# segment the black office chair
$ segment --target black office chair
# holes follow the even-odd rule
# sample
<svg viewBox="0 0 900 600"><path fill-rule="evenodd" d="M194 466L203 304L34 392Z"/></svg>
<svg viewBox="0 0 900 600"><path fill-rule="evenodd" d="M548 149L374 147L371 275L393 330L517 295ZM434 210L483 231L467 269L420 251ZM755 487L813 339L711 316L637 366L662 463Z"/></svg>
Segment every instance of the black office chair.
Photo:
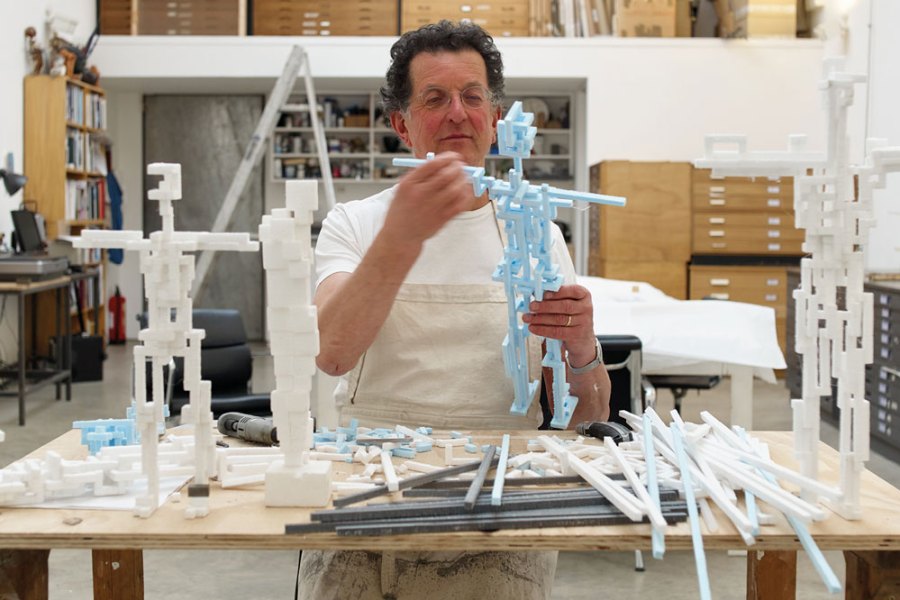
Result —
<svg viewBox="0 0 900 600"><path fill-rule="evenodd" d="M201 343L201 379L211 381L211 408L215 419L225 412L238 412L258 416L271 416L270 394L255 394L250 392L250 381L252 373L252 358L240 312L233 309L194 309L192 315L194 329L205 329L205 336ZM166 372L167 398L171 415L180 414L182 407L189 402L189 394L184 388L184 359L177 356ZM142 328L147 326L146 313L138 316Z"/></svg>

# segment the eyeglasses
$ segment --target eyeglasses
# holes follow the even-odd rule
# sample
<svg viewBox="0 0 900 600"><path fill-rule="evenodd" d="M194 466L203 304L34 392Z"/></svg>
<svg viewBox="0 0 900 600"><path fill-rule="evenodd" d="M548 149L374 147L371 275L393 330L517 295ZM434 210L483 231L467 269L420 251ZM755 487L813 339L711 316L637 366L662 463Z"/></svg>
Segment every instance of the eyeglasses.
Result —
<svg viewBox="0 0 900 600"><path fill-rule="evenodd" d="M467 109L480 109L492 102L492 93L481 85L474 85L457 92L438 87L432 87L425 90L415 98L415 105L429 111L436 111L444 109L451 104L454 94L458 93L461 102Z"/></svg>

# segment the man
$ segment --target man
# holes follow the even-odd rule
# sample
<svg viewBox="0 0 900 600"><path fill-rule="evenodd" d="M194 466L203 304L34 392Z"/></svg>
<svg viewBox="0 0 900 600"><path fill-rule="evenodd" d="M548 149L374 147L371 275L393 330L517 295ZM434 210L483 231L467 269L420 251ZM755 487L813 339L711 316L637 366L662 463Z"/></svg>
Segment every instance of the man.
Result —
<svg viewBox="0 0 900 600"><path fill-rule="evenodd" d="M503 94L503 64L491 37L475 25L440 22L403 35L391 49L392 63L380 95L394 131L419 159L433 151L437 157L403 176L395 187L361 201L338 205L325 220L316 248L318 321L320 333L319 367L329 374L342 376L335 395L344 422L355 416L365 425L392 426L398 423L460 429L535 429L542 421L537 401L525 417L508 414L514 388L504 373L501 344L506 332L506 299L502 284L490 280L507 240L487 194L476 196L461 166L482 166L496 135ZM395 556L360 552L306 553L301 575L308 598L418 597L441 598L548 598L555 568L555 553L407 553ZM574 283L574 270L558 228L554 228L554 261L560 264L566 282L558 292L545 294L543 302L533 302L523 319L533 334L533 373L540 373L539 336L562 340L570 368L571 393L580 399L572 421L608 419L610 383L594 336L590 293Z"/></svg>

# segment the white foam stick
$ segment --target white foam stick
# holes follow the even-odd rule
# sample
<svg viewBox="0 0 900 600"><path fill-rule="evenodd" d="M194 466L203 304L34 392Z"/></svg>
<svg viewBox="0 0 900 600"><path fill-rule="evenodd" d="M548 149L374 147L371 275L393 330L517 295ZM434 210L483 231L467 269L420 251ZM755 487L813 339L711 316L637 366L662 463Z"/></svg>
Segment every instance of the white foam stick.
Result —
<svg viewBox="0 0 900 600"><path fill-rule="evenodd" d="M665 530L667 524L658 505L652 499L631 466L626 460L613 441L609 436L604 439L604 445L618 464L626 478L631 485L632 489L640 500L645 504L644 509L648 516L652 525L661 530Z"/></svg>
<svg viewBox="0 0 900 600"><path fill-rule="evenodd" d="M709 495L735 526L747 545L753 545L755 541L751 534L752 526L744 513L724 495L716 477L708 478L691 460L686 451L686 467L690 472L692 481L695 481L702 491ZM672 446L667 446L664 442L662 435L656 448L672 465L680 465L680 458L676 456ZM650 418L653 423L653 430L657 433L663 433L659 426L665 427L657 415L651 413ZM672 433L666 428L669 438L672 439ZM697 495L696 491L692 489L692 494ZM678 427L678 423L674 422L675 427Z"/></svg>
<svg viewBox="0 0 900 600"><path fill-rule="evenodd" d="M841 585L836 575L833 571L805 526L799 520L787 515L788 522L794 529L802 545L829 592L836 593L841 590ZM762 472L762 475L768 479L774 484L776 483L772 475ZM763 458L769 458L767 448L763 446L762 451ZM740 431L741 438L746 441L746 432Z"/></svg>
<svg viewBox="0 0 900 600"><path fill-rule="evenodd" d="M412 438L417 441L425 441L434 443L434 439L431 437L423 434L411 428L398 424L394 429L399 433Z"/></svg>
<svg viewBox="0 0 900 600"><path fill-rule="evenodd" d="M813 506L789 493L778 486L767 481L735 461L724 460L714 457L709 457L710 462L713 467L722 477L730 480L745 490L749 490L760 499L787 515L791 515L805 522L816 520L823 520L827 515L823 509Z"/></svg>
<svg viewBox="0 0 900 600"><path fill-rule="evenodd" d="M690 524L693 543L693 548L701 600L711 600L711 593L705 555L697 510L697 506L693 491L693 485L691 479L691 470L688 457L683 445L680 429L673 422L671 432L675 451L681 471Z"/></svg>
<svg viewBox="0 0 900 600"><path fill-rule="evenodd" d="M500 506L502 502L502 496L504 485L504 480L506 473L509 450L510 438L509 434L504 434L502 438L499 458L491 494L491 502L492 506Z"/></svg>
<svg viewBox="0 0 900 600"><path fill-rule="evenodd" d="M599 491L613 504L633 521L641 521L643 517L642 504L632 495L624 491L604 474L588 466L583 460L571 455L563 445L553 440L549 436L543 435L538 437L538 441L550 452L556 455L564 466L563 473L568 474L574 471Z"/></svg>
<svg viewBox="0 0 900 600"><path fill-rule="evenodd" d="M658 508L662 508L659 497L659 491L653 435L651 434L642 435L642 440L647 471L648 490L651 498ZM655 559L659 560L663 557L665 550L664 531L654 527L652 533L652 553ZM645 414L642 419L643 431L650 432L652 428L649 415Z"/></svg>
<svg viewBox="0 0 900 600"><path fill-rule="evenodd" d="M405 464L409 470L425 473L433 472L441 469L441 467L429 464L411 460L407 460Z"/></svg>
<svg viewBox="0 0 900 600"><path fill-rule="evenodd" d="M397 492L399 489L399 481L393 465L390 452L385 451L381 453L381 461L386 484L389 492Z"/></svg>
<svg viewBox="0 0 900 600"><path fill-rule="evenodd" d="M700 509L700 513L706 526L708 531L712 533L717 532L719 529L718 521L712 511L706 498L700 498L698 501Z"/></svg>
<svg viewBox="0 0 900 600"><path fill-rule="evenodd" d="M759 456L744 439L723 424L710 413L703 411L700 416L705 422L712 426L722 439L727 441L734 451L741 452L740 456L743 461L756 467L761 468L781 479L788 481L819 496L840 503L843 494L839 488L832 486L828 486L776 463Z"/></svg>

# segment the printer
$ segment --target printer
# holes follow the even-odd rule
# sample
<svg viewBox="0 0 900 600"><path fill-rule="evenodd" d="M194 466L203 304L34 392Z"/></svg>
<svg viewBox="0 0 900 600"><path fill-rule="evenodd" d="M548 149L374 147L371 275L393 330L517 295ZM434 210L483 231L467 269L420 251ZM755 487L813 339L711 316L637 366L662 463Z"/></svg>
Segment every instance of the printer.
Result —
<svg viewBox="0 0 900 600"><path fill-rule="evenodd" d="M64 257L49 256L46 252L46 244L39 217L32 211L23 209L11 211L14 228L13 241L14 253L10 254L0 255L0 281L31 281L50 278L66 274L69 268L68 260Z"/></svg>

